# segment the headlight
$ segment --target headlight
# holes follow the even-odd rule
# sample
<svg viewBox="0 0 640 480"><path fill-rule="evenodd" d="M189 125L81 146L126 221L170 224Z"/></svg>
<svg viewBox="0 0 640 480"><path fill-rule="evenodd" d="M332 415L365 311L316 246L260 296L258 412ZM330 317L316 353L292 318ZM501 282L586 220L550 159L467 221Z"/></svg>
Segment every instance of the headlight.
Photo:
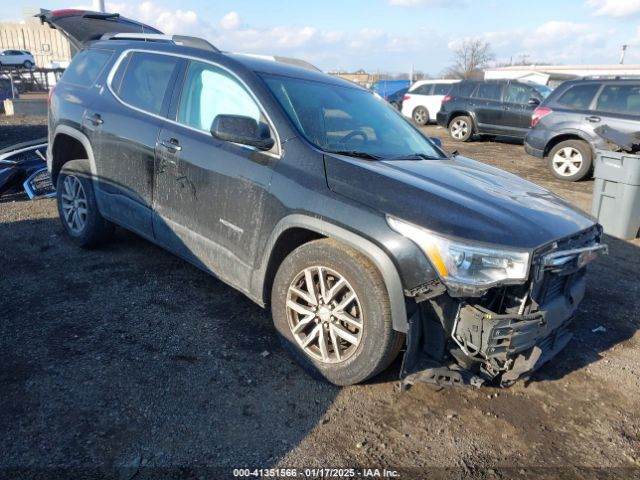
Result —
<svg viewBox="0 0 640 480"><path fill-rule="evenodd" d="M499 283L521 283L528 277L529 257L529 252L514 251L491 248L469 244L465 242L450 239L392 217L387 217L387 222L391 228L416 243L429 259L445 283L449 283L487 287Z"/></svg>

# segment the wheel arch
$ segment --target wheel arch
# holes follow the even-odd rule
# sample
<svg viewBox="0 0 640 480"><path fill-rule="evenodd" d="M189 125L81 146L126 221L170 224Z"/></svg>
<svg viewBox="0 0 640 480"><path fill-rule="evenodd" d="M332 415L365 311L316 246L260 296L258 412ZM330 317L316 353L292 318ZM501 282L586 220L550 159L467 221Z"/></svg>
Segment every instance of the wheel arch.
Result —
<svg viewBox="0 0 640 480"><path fill-rule="evenodd" d="M277 225L267 243L260 268L254 272L252 279L253 290L258 292L264 305L268 304L275 275L279 266L289 253L304 243L322 238L329 238L337 240L357 250L368 258L378 270L382 277L389 296L394 330L406 333L408 328L407 315L402 284L398 271L390 258L379 246L355 233L336 225L320 219L300 214L293 214L282 219Z"/></svg>
<svg viewBox="0 0 640 480"><path fill-rule="evenodd" d="M560 143L565 141L572 140L576 140L585 142L589 147L593 156L593 147L590 141L583 136L575 132L564 132L555 136L548 141L544 148L543 152L543 156L546 158L554 147Z"/></svg>
<svg viewBox="0 0 640 480"><path fill-rule="evenodd" d="M52 144L50 148L51 161L50 166L50 172L54 186L59 173L65 163L71 160L82 159L86 159L89 161L92 175L95 178L96 171L93 150L87 136L73 128L66 125L59 125L54 132Z"/></svg>

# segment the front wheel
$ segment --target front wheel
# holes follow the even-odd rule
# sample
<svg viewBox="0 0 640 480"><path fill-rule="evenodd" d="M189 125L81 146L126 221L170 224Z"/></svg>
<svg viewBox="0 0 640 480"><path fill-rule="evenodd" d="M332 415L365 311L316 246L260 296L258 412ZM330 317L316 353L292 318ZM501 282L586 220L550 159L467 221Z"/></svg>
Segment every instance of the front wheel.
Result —
<svg viewBox="0 0 640 480"><path fill-rule="evenodd" d="M396 357L404 341L403 335L393 330L389 300L384 283L378 271L363 254L334 240L324 239L305 244L295 250L284 260L275 277L271 298L273 321L285 349L298 363L315 376L320 376L336 385L348 385L360 383L387 368Z"/></svg>
<svg viewBox="0 0 640 480"><path fill-rule="evenodd" d="M31 61L27 60L23 63L23 66L27 69L31 69L33 67L33 63Z"/></svg>
<svg viewBox="0 0 640 480"><path fill-rule="evenodd" d="M97 207L91 176L89 160L73 160L64 164L58 176L56 186L57 205L62 224L67 233L75 243L84 248L94 247L109 240L114 230L113 224L102 217Z"/></svg>
<svg viewBox="0 0 640 480"><path fill-rule="evenodd" d="M590 146L586 142L579 140L568 140L563 142L558 143L549 153L549 167L551 172L556 178L567 181L578 181L583 179L590 173L592 164L592 152Z"/></svg>
<svg viewBox="0 0 640 480"><path fill-rule="evenodd" d="M450 135L453 139L457 141L466 142L470 140L473 134L473 124L472 119L468 116L460 116L453 118L449 125L449 131Z"/></svg>

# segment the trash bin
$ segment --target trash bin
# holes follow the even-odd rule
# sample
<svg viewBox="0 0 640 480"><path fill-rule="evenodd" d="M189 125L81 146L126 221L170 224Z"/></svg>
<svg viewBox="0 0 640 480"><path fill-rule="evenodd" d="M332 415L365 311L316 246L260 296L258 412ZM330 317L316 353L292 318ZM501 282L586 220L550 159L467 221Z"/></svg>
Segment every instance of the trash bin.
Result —
<svg viewBox="0 0 640 480"><path fill-rule="evenodd" d="M636 238L640 233L640 155L604 150L596 150L595 166L594 175L595 179L592 204L592 213L603 227L605 233L623 239L629 239Z"/></svg>

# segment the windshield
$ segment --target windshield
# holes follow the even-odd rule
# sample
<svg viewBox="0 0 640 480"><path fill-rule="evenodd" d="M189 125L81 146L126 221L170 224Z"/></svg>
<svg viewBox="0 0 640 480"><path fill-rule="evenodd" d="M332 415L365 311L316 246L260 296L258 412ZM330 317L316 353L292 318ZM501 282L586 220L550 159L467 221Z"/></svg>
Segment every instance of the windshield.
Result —
<svg viewBox="0 0 640 480"><path fill-rule="evenodd" d="M368 91L358 88L263 74L262 77L299 131L306 139L324 151L375 159L429 158L440 159L445 158L445 154L405 120L391 107Z"/></svg>
<svg viewBox="0 0 640 480"><path fill-rule="evenodd" d="M536 84L531 86L541 95L543 99L546 99L552 91L552 90L549 86L538 84Z"/></svg>

